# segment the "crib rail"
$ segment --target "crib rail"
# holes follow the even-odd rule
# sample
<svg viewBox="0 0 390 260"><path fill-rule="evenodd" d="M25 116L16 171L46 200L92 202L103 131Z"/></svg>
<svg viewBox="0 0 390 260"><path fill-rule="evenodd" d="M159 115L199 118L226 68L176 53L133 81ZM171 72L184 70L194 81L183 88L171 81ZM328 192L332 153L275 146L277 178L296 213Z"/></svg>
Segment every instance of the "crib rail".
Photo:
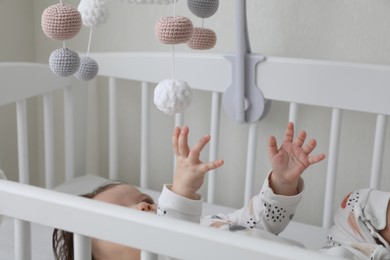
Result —
<svg viewBox="0 0 390 260"><path fill-rule="evenodd" d="M55 76L49 69L47 64L26 63L16 62L0 63L0 76L3 87L0 88L0 105L8 104L20 100L35 96L58 89L61 89L71 84L69 78L60 78ZM39 81L37 79L39 76Z"/></svg>
<svg viewBox="0 0 390 260"><path fill-rule="evenodd" d="M319 253L288 245L283 245L270 241L216 230L183 221L160 217L131 209L74 196L40 188L8 181L0 181L0 214L6 214L12 217L22 220L60 228L78 234L107 240L148 251L182 259L258 259L262 257L269 259L336 259ZM75 252L75 255L85 257L85 253ZM81 246L74 247L82 250Z"/></svg>
<svg viewBox="0 0 390 260"><path fill-rule="evenodd" d="M340 62L271 57L267 57L265 62L260 63L257 67L257 83L266 99L290 103L289 121L294 122L298 129L299 121L299 105L310 105L330 108L332 112L332 123L329 129L330 137L326 186L324 208L323 227L329 228L332 223L337 173L339 142L343 110L350 110L377 114L377 122L372 159L372 169L370 187L379 188L382 166L387 117L390 113L390 107L388 103L390 75L390 67L386 66ZM190 86L195 89L211 91L213 96L211 105L212 109L211 132L217 138L211 145L210 161L218 157L218 137L220 114L220 99L229 84L230 66L223 55L213 54L200 55L177 53L175 57L177 67L175 77L182 79L186 79ZM100 72L102 76L123 78L156 83L170 74L172 59L172 54L166 53L124 53L119 54L99 53L91 54L102 66ZM256 157L256 148L258 123L254 123L248 129L248 139L244 204L253 196L253 179L256 172L254 168ZM209 176L208 202L214 202L215 176L212 172Z"/></svg>

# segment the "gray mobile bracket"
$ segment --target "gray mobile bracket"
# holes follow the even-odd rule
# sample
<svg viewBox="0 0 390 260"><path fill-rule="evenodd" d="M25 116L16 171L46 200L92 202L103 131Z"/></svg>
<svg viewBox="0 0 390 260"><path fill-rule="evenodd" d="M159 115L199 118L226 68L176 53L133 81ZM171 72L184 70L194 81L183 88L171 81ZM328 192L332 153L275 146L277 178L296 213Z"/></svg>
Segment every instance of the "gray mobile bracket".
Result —
<svg viewBox="0 0 390 260"><path fill-rule="evenodd" d="M226 59L231 62L232 68L232 80L231 84L226 90L223 96L223 102L225 110L232 119L240 123L252 123L265 117L269 110L271 105L271 102L265 99L261 91L256 84L256 67L258 63L264 61L265 57L259 54L251 54L247 29L246 10L246 0L236 0L235 5L235 33L236 53L224 55Z"/></svg>

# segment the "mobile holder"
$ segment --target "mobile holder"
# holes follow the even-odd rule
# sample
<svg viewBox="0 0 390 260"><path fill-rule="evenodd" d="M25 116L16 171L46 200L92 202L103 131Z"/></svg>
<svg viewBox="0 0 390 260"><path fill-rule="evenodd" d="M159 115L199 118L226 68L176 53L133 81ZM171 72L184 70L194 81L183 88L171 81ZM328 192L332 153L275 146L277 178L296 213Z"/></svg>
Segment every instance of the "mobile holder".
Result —
<svg viewBox="0 0 390 260"><path fill-rule="evenodd" d="M226 54L225 57L231 64L232 70L232 79L231 84L226 90L223 96L223 102L226 113L234 120L240 123L251 123L263 119L267 114L271 105L271 101L265 99L260 89L256 84L256 67L258 63L265 61L266 58L262 55L258 54L252 54L250 48L247 26L246 11L246 0L235 0L235 28L235 53L231 54Z"/></svg>

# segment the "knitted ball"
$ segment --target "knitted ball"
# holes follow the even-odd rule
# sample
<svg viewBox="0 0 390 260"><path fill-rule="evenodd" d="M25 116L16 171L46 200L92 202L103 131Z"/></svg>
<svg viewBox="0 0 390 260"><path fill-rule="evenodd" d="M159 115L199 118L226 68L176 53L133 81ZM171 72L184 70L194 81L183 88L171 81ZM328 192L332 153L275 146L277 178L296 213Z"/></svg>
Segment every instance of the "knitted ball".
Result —
<svg viewBox="0 0 390 260"><path fill-rule="evenodd" d="M105 1L103 0L81 0L78 6L78 11L80 12L82 19L83 24L87 27L90 28L95 28L103 24L107 21L108 17L108 9Z"/></svg>
<svg viewBox="0 0 390 260"><path fill-rule="evenodd" d="M192 99L192 94L191 89L185 81L176 80L172 79L164 79L157 85L154 91L154 103L158 109L165 113L170 115L184 111L190 104Z"/></svg>
<svg viewBox="0 0 390 260"><path fill-rule="evenodd" d="M80 64L79 68L74 76L78 79L87 81L91 80L96 77L97 74L99 69L98 63L93 59L89 57L84 57L80 59Z"/></svg>
<svg viewBox="0 0 390 260"><path fill-rule="evenodd" d="M214 31L209 29L203 28L193 28L193 33L190 39L187 43L188 46L193 49L202 50L210 49L214 47L216 43L216 35Z"/></svg>
<svg viewBox="0 0 390 260"><path fill-rule="evenodd" d="M187 5L191 12L195 15L201 18L207 18L215 14L219 6L219 0L187 0Z"/></svg>
<svg viewBox="0 0 390 260"><path fill-rule="evenodd" d="M79 33L82 25L82 21L80 13L75 8L70 5L60 4L62 3L50 6L44 10L41 19L41 23L42 29L45 35L51 39L58 40L67 40L72 38Z"/></svg>
<svg viewBox="0 0 390 260"><path fill-rule="evenodd" d="M55 50L51 53L49 60L49 65L54 74L58 76L65 77L72 75L78 70L80 63L80 59L78 54L74 51L70 50L66 48L63 48Z"/></svg>
<svg viewBox="0 0 390 260"><path fill-rule="evenodd" d="M178 44L187 42L190 38L192 34L193 26L192 22L188 18L180 16L176 17L164 17L158 20L155 26L155 32L156 36L162 43L167 44Z"/></svg>

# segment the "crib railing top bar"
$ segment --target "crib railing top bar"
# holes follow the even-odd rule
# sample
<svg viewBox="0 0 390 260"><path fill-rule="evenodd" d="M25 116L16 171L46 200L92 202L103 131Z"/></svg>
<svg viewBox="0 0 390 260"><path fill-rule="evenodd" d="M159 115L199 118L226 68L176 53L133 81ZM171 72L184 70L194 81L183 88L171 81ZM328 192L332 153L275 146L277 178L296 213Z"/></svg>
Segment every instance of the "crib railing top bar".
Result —
<svg viewBox="0 0 390 260"><path fill-rule="evenodd" d="M279 58L267 58L266 62L261 63L258 67L257 81L264 95L268 99L335 108L380 114L390 115L390 106L388 106L388 97L390 93L390 66L324 61Z"/></svg>
<svg viewBox="0 0 390 260"><path fill-rule="evenodd" d="M36 223L50 226L54 226L77 233L139 248L145 250L183 259L259 259L262 255L268 259L300 259L306 257L320 259L334 259L312 251L308 251L301 248L284 245L268 240L243 236L237 237L235 233L223 232L191 223L165 218L102 202L17 183L8 181L0 181L0 214L5 214L9 216ZM152 234L143 236L131 236L127 234ZM155 241L159 243L151 243L151 235ZM120 230L120 232L111 232L114 230ZM285 250L280 250L283 245ZM12 200L16 203L8 203ZM72 218L68 216L78 216Z"/></svg>
<svg viewBox="0 0 390 260"><path fill-rule="evenodd" d="M157 83L166 78L171 78L172 72L172 62L173 58L172 53L144 53L90 53L90 57L94 58L99 63L99 75L103 76L120 78L125 79ZM184 53L175 53L175 78L179 80L185 80L192 88L197 89L219 92L224 92L230 81L230 64L222 55L212 54L208 55Z"/></svg>
<svg viewBox="0 0 390 260"><path fill-rule="evenodd" d="M47 64L16 62L5 63L0 63L0 105L11 103L21 99L24 99L38 95L54 90L66 87L66 86L71 85L71 79L58 77L54 75Z"/></svg>
<svg viewBox="0 0 390 260"><path fill-rule="evenodd" d="M260 62L257 68L256 82L267 99L335 108L385 114L390 115L390 108L387 104L390 91L389 85L390 79L390 66L304 59L266 57L265 62ZM90 53L91 57L95 58L99 64L99 75L156 83L171 76L172 53L144 53ZM192 88L223 93L232 81L232 66L222 54L175 53L175 78L186 81Z"/></svg>

